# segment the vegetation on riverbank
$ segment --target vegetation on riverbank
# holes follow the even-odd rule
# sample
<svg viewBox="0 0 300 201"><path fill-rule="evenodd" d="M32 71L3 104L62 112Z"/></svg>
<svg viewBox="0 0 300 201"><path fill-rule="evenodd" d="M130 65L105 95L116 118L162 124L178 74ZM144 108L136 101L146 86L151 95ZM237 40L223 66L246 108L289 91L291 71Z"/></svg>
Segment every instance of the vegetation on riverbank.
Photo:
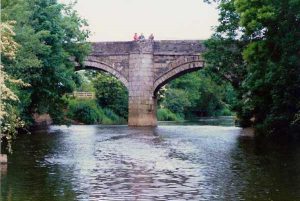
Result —
<svg viewBox="0 0 300 201"><path fill-rule="evenodd" d="M72 5L68 6L61 4L56 1L42 0L1 0L1 61L3 68L1 67L1 83L1 111L5 111L5 114L1 114L1 133L6 135L6 138L11 138L14 134L23 130L27 130L34 122L34 114L50 114L55 124L64 122L63 110L66 106L66 102L63 98L64 94L72 92L78 81L78 77L74 70L74 65L70 58L73 58L79 62L88 54L89 46L85 41L89 33L85 28L87 24L84 20L79 17L76 12L72 9ZM5 23L9 25L5 29ZM5 95L9 95L8 99Z"/></svg>
<svg viewBox="0 0 300 201"><path fill-rule="evenodd" d="M126 120L118 115L112 110L108 108L104 108L104 109L99 106L96 100L86 100L82 99L82 100L68 98L68 104L66 116L69 120L74 120L69 123L76 124L103 124L107 125L114 124L126 124Z"/></svg>
<svg viewBox="0 0 300 201"><path fill-rule="evenodd" d="M5 68L1 63L0 66L0 90L1 94L0 99L0 121L1 125L0 134L0 140L4 138L9 141L17 134L16 128L23 127L25 123L19 117L19 113L16 109L14 105L20 102L18 95L14 92L13 87L23 87L28 86L22 80L13 78L13 77L6 73ZM14 41L13 37L15 34L12 28L14 23L13 21L8 21L6 22L1 22L1 41L0 45L1 49L1 54L2 58L6 58L8 60L14 60L16 55L16 51L19 45Z"/></svg>
<svg viewBox="0 0 300 201"><path fill-rule="evenodd" d="M215 0L218 4L220 25L215 28L215 32L211 38L205 42L208 50L204 56L207 62L207 70L218 79L231 84L234 88L237 94L237 101L232 108L236 111L242 126L254 126L256 130L256 134L278 138L295 136L299 137L300 129L300 52L300 1L286 0L288 1L263 1L241 0Z"/></svg>
<svg viewBox="0 0 300 201"><path fill-rule="evenodd" d="M231 85L224 83L218 83L212 79L212 77L204 70L196 72L187 74L176 79L172 81L159 91L158 97L159 95L158 104L159 107L158 112L158 119L161 120L174 119L172 120L193 119L201 117L214 116L230 116L235 114L230 111L232 110L231 105L233 105L236 99L235 94ZM166 117L168 118L161 118Z"/></svg>
<svg viewBox="0 0 300 201"><path fill-rule="evenodd" d="M68 123L99 124L127 124L128 108L128 93L126 87L122 85L120 81L108 74L103 72L87 71L79 71L78 73L79 83L74 90L79 91L86 91L95 92L95 99L83 99L77 98L70 96L64 96L67 103L66 111L65 115L67 119L72 121Z"/></svg>

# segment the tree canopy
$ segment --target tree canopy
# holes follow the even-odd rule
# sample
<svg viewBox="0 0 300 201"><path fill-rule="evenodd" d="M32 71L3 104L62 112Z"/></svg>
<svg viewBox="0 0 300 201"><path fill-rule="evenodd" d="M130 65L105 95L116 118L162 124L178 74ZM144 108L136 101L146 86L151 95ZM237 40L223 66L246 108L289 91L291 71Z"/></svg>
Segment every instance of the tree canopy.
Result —
<svg viewBox="0 0 300 201"><path fill-rule="evenodd" d="M18 105L21 116L29 125L32 120L32 115L36 113L40 114L45 113L49 113L55 122L59 123L63 122L63 110L65 103L62 97L66 93L72 92L76 84L77 78L71 57L80 62L89 50L89 45L85 42L89 34L85 27L87 26L86 21L80 18L76 12L72 9L72 5L63 5L54 0L4 0L1 4L2 8L1 13L2 20L15 21L14 30L15 34L14 39L19 45L19 47L14 60L2 59L6 72L11 76L17 79L21 79L31 86L27 88L17 88L16 92L22 101Z"/></svg>
<svg viewBox="0 0 300 201"><path fill-rule="evenodd" d="M262 1L248 0L222 0L217 1L219 10L219 19L220 25L215 29L215 33L206 43L208 50L205 55L205 59L209 62L209 71L225 81L230 82L237 92L239 101L235 106L237 112L243 126L254 125L258 134L269 136L277 135L286 136L292 133L299 133L300 89L300 17L299 13L300 7L300 2L295 0L277 1L266 0Z"/></svg>
<svg viewBox="0 0 300 201"><path fill-rule="evenodd" d="M17 132L26 130L33 124L33 115L46 113L49 114L56 124L64 122L64 108L66 108L66 102L63 98L64 94L72 92L78 80L74 68L72 58L79 62L88 54L89 46L86 42L89 32L86 28L87 24L72 8L73 5L64 5L59 3L55 0L2 0L1 5L1 62L3 65L0 70L1 74L0 80L1 100L0 105L1 135L1 140L5 139L9 141L14 137Z"/></svg>

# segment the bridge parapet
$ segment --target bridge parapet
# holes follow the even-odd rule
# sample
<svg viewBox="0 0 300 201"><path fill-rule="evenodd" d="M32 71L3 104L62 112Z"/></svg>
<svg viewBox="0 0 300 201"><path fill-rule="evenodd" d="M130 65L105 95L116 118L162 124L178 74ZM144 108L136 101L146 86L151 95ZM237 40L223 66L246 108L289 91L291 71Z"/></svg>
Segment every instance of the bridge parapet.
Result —
<svg viewBox="0 0 300 201"><path fill-rule="evenodd" d="M126 41L128 42L97 42L91 43L92 47L92 51L90 54L90 55L95 56L107 56L124 55L129 54L131 49L132 49L132 45L133 45L131 41Z"/></svg>
<svg viewBox="0 0 300 201"><path fill-rule="evenodd" d="M171 40L149 41L138 41L104 42L96 42L92 43L92 51L90 55L96 56L115 55L121 55L133 53L152 53L155 55L197 55L205 50L204 46L200 40Z"/></svg>
<svg viewBox="0 0 300 201"><path fill-rule="evenodd" d="M203 52L205 49L204 45L202 44L200 40L163 40L159 41L155 41L154 44L154 55L159 55L163 56L172 55L174 56L179 55L199 55L199 53Z"/></svg>

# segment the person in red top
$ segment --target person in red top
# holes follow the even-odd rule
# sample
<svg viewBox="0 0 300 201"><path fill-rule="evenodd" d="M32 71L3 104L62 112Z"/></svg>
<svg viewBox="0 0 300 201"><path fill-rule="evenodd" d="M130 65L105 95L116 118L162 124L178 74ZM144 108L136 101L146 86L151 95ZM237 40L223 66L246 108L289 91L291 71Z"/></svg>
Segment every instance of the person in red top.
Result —
<svg viewBox="0 0 300 201"><path fill-rule="evenodd" d="M138 36L136 32L133 37L134 42L135 41L138 41L139 37L138 39Z"/></svg>

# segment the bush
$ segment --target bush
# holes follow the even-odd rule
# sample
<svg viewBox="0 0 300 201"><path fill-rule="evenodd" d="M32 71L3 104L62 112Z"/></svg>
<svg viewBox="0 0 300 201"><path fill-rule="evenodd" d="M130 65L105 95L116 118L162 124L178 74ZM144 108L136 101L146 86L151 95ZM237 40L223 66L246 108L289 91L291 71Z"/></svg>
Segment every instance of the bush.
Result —
<svg viewBox="0 0 300 201"><path fill-rule="evenodd" d="M220 116L232 116L233 114L230 110L229 108L223 108L220 112Z"/></svg>
<svg viewBox="0 0 300 201"><path fill-rule="evenodd" d="M69 100L68 114L67 116L72 119L86 124L94 124L99 123L102 121L104 114L102 110L96 103L94 100L78 100L72 99L74 100Z"/></svg>
<svg viewBox="0 0 300 201"><path fill-rule="evenodd" d="M119 116L113 111L111 109L105 108L103 110L105 117L102 122L104 124L122 124L126 123L126 120L123 118Z"/></svg>
<svg viewBox="0 0 300 201"><path fill-rule="evenodd" d="M67 99L68 103L67 116L70 119L86 124L106 124L110 125L111 124L125 124L126 120L118 115L113 111L111 109L105 108L103 109L99 106L95 100L85 100L71 99Z"/></svg>
<svg viewBox="0 0 300 201"><path fill-rule="evenodd" d="M126 119L127 119L128 115L128 92L126 88L120 81L113 77L107 74L103 73L99 73L95 79L93 81L96 94L97 103L103 108L108 108L114 111L114 113Z"/></svg>
<svg viewBox="0 0 300 201"><path fill-rule="evenodd" d="M157 110L157 117L159 121L178 121L182 119L179 115L177 115L169 110L170 109L165 108L161 108Z"/></svg>

